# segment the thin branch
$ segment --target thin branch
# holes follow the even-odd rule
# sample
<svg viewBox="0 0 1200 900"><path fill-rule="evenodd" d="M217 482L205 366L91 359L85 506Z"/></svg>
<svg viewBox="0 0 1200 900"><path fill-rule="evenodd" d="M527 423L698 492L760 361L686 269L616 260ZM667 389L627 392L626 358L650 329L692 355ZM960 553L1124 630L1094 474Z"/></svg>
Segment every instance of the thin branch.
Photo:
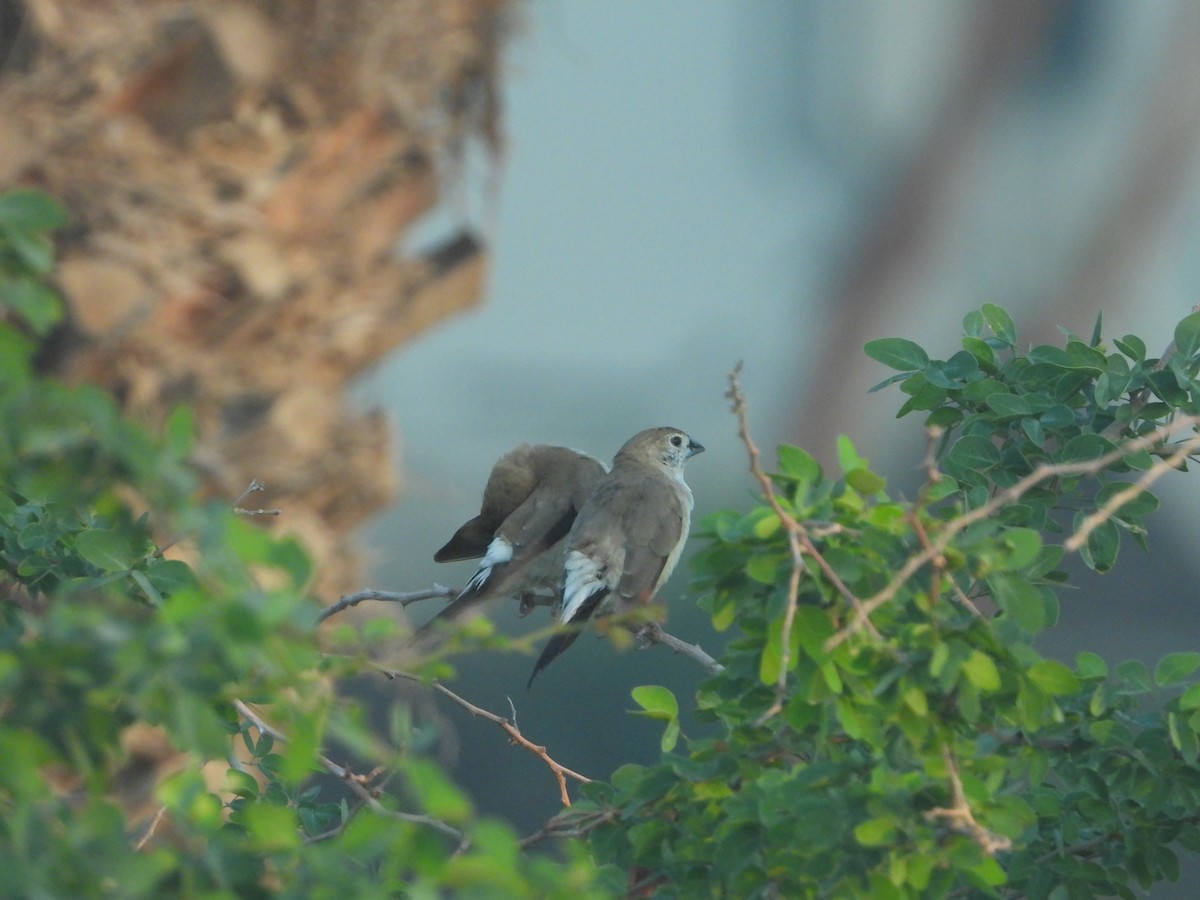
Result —
<svg viewBox="0 0 1200 900"><path fill-rule="evenodd" d="M576 814L569 810L554 816L549 819L536 831L522 839L518 844L523 851L549 838L583 837L600 825L616 821L617 810L607 809L580 814Z"/></svg>
<svg viewBox="0 0 1200 900"><path fill-rule="evenodd" d="M1102 524L1110 519L1126 504L1145 491L1167 471L1178 469L1188 457L1200 450L1200 436L1196 436L1182 442L1177 450L1169 456L1158 460L1136 480L1114 494L1097 510L1085 518L1076 532L1064 542L1063 548L1068 552L1078 551L1086 542L1091 533Z"/></svg>
<svg viewBox="0 0 1200 900"><path fill-rule="evenodd" d="M318 623L346 609L368 601L393 602L405 606L422 600L457 596L458 591L435 583L430 588L418 591L403 593L365 589L356 593L342 596L338 601L322 610L317 619Z"/></svg>
<svg viewBox="0 0 1200 900"><path fill-rule="evenodd" d="M233 509L234 514L250 517L265 516L279 516L282 511L278 509L244 509L239 505L246 497L253 493L265 491L267 485L253 478L249 485L234 502Z"/></svg>
<svg viewBox="0 0 1200 900"><path fill-rule="evenodd" d="M368 778L357 775L347 768L318 753L315 758L326 771L338 778L367 806L379 816L426 826L445 834L457 841L459 850L465 849L469 841L465 834L447 823L427 815L401 812L384 806L378 799L378 791L367 787ZM236 710L262 733L268 734L275 739L287 743L288 737L265 720L241 700L234 700L233 704Z"/></svg>
<svg viewBox="0 0 1200 900"><path fill-rule="evenodd" d="M248 496L253 493L265 491L267 486L256 478L254 478L247 487L235 500L233 504L236 507Z"/></svg>
<svg viewBox="0 0 1200 900"><path fill-rule="evenodd" d="M469 712L472 716L492 722L507 733L511 742L528 750L540 758L550 769L560 789L560 797L564 806L571 806L566 784L566 776L583 783L591 783L591 779L560 764L549 755L545 746L536 744L525 737L517 726L515 720L515 710L510 697L509 702L514 714L511 720L475 705L437 681L426 682L417 676L405 672L382 670L388 678L406 680L422 684L429 684L432 688L453 701Z"/></svg>
<svg viewBox="0 0 1200 900"><path fill-rule="evenodd" d="M993 856L997 853L1011 849L1011 840L1004 836L995 834L982 826L974 817L966 798L956 763L948 747L943 744L942 753L951 783L952 806L929 809L924 815L928 819L944 819L954 828L971 836L986 854Z"/></svg>
<svg viewBox="0 0 1200 900"><path fill-rule="evenodd" d="M1000 491L986 503L945 523L936 538L918 553L911 556L883 589L864 601L850 622L826 641L825 650L830 652L859 630L868 626L870 615L893 598L921 567L945 551L953 539L970 526L993 515L1000 509L1015 502L1042 482L1057 477L1095 474L1133 454L1161 443L1175 430L1196 425L1200 420L1200 415L1179 416L1172 422L1127 442L1092 460L1055 464L1042 464L1011 486Z"/></svg>
<svg viewBox="0 0 1200 900"><path fill-rule="evenodd" d="M281 515L281 510L277 508L244 509L236 506L233 510L234 514L248 517L269 516L277 516Z"/></svg>
<svg viewBox="0 0 1200 900"><path fill-rule="evenodd" d="M760 724L782 710L785 697L791 650L789 636L793 626L799 600L799 587L802 574L806 569L804 554L812 557L828 580L857 612L861 614L862 602L848 588L816 548L804 527L780 505L773 483L760 466L760 452L749 433L745 396L740 384L741 361L729 375L730 388L726 394L738 423L738 433L748 453L751 473L759 483L765 499L777 516L785 530L792 559L792 570L788 579L787 600L782 629L780 672L776 687L775 702L759 717ZM867 619L867 627L873 627Z"/></svg>
<svg viewBox="0 0 1200 900"><path fill-rule="evenodd" d="M134 845L134 851L141 851L146 845L155 833L160 823L167 811L167 807L163 806L158 809L141 838Z"/></svg>
<svg viewBox="0 0 1200 900"><path fill-rule="evenodd" d="M662 644L679 654L685 655L695 661L711 674L718 674L724 671L724 666L717 661L697 644L690 644L666 632L658 622L649 622L637 632L637 637L649 645Z"/></svg>

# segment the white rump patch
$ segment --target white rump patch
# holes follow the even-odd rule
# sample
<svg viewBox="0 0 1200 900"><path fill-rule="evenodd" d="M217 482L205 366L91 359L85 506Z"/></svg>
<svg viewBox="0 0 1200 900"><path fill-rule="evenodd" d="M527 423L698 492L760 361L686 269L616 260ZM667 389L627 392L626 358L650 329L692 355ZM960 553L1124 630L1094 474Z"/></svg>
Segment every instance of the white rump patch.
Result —
<svg viewBox="0 0 1200 900"><path fill-rule="evenodd" d="M484 587L496 566L509 562L513 556L513 547L508 541L500 537L495 537L489 545L487 551L476 572L463 590L462 594L479 591Z"/></svg>

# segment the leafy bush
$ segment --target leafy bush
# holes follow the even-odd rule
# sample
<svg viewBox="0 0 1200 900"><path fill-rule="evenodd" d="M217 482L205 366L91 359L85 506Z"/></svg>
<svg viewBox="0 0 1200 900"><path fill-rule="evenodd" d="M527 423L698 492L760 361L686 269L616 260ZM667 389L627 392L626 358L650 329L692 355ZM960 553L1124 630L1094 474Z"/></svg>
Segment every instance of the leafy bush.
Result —
<svg viewBox="0 0 1200 900"><path fill-rule="evenodd" d="M314 630L321 607L303 592L311 571L308 558L295 542L274 540L223 503L196 504L196 483L186 464L193 426L185 410L175 413L159 438L123 419L110 396L89 387L68 387L37 376L31 367L38 341L61 316L61 306L45 278L52 266L48 230L65 221L61 209L38 193L22 192L0 196L0 514L0 892L7 896L372 897L451 890L465 897L596 897L590 862L525 858L508 826L474 817L463 795L417 752L402 720L387 743L366 729L364 711L331 690L336 676L365 669L364 661L321 656ZM321 746L335 740L352 749L367 773L377 763L399 786L384 794L379 778L346 770L321 755ZM130 737L135 722L164 728L173 758L150 758ZM139 783L159 771L174 772L158 785ZM312 780L320 771L336 774L340 784Z"/></svg>
<svg viewBox="0 0 1200 900"><path fill-rule="evenodd" d="M1132 888L1179 876L1178 849L1200 850L1199 652L1172 653L1150 673L1140 661L1109 668L1098 655L1081 652L1073 668L1038 654L1032 640L1057 620L1064 551L1075 548L1097 572L1113 566L1123 532L1144 545L1144 519L1159 503L1145 488L1200 448L1197 436L1169 444L1167 432L1194 424L1200 404L1200 313L1183 319L1164 358L1148 359L1143 342L1129 335L1106 350L1099 335L1020 351L1012 321L1002 309L989 305L966 317L963 349L943 362L907 339L868 343L867 354L901 372L892 378L909 397L900 413L925 412L931 443L925 483L916 502L898 502L844 438L839 447L842 476L831 479L798 447L779 447L778 472L763 480L766 503L746 513L720 512L703 523L708 544L694 564L716 630L735 628L720 674L701 685L695 704L715 733L667 753L655 766L625 766L562 818L562 828L589 835L596 858L633 872L658 896L829 896L889 898L969 895L1043 897L1134 896ZM743 411L735 379L735 410Z"/></svg>

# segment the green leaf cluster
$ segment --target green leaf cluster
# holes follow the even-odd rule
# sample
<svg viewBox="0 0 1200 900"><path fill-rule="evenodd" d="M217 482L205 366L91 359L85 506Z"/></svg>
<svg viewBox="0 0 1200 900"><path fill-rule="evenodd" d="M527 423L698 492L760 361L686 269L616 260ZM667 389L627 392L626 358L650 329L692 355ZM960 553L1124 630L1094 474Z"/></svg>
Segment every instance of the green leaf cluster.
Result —
<svg viewBox="0 0 1200 900"><path fill-rule="evenodd" d="M272 536L220 503L199 504L188 460L193 428L187 411L177 411L156 435L124 419L110 397L90 387L68 386L37 375L32 365L39 339L60 314L47 278L53 255L48 232L64 221L58 205L34 192L0 195L0 623L0 894L27 897L391 897L396 896L599 897L594 866L576 851L564 861L526 857L510 827L475 816L463 794L422 756L410 722L399 716L386 740L369 727L365 709L333 692L334 678L366 670L367 660L328 657L320 653L314 628L320 607L306 592L312 565L299 544ZM318 756L332 745L348 749L365 773L380 765L393 783L369 805L326 772ZM162 728L177 774L156 782L156 761L129 739L136 725ZM238 712L236 701L254 704L287 740L262 733Z"/></svg>
<svg viewBox="0 0 1200 900"><path fill-rule="evenodd" d="M693 702L708 735L679 737L673 705L657 693L638 700L669 723L660 762L619 769L609 784L588 786L589 805L576 812L600 817L589 836L597 860L637 873L658 897L743 896L912 898L946 896L1049 898L1123 896L1179 875L1179 853L1200 849L1200 654L1191 651L1165 657L1153 672L1135 661L1110 669L1097 655L1083 653L1071 665L1041 656L1033 640L1057 621L1065 520L1082 520L1168 449L1158 445L1098 464L1100 457L1179 414L1197 412L1200 315L1182 320L1167 358L1147 359L1141 340L1127 335L1108 353L1098 332L1086 343L1068 334L1063 346L1018 351L1014 322L996 306L966 316L963 350L942 362L911 341L892 338L867 344L867 354L901 372L892 378L909 397L900 412L925 411L934 439L929 479L915 502L899 501L845 438L839 447L840 474L828 477L809 453L780 446L773 483L776 504L714 514L699 525L706 545L694 561L693 585L716 630L730 634L720 674L702 683ZM1094 532L1083 558L1099 572L1112 567L1122 531L1142 543L1157 500L1143 491ZM810 540L791 611L791 523ZM868 628L857 611L875 599ZM1041 467L1085 463L1056 473Z"/></svg>

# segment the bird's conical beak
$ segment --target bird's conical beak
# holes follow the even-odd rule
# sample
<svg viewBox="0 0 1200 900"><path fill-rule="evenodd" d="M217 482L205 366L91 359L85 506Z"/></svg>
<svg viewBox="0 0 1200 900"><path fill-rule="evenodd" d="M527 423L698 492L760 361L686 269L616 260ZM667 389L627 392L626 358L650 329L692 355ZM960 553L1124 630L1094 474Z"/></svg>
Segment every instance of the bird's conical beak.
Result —
<svg viewBox="0 0 1200 900"><path fill-rule="evenodd" d="M689 439L687 459L704 451L705 450L704 446L693 440Z"/></svg>

